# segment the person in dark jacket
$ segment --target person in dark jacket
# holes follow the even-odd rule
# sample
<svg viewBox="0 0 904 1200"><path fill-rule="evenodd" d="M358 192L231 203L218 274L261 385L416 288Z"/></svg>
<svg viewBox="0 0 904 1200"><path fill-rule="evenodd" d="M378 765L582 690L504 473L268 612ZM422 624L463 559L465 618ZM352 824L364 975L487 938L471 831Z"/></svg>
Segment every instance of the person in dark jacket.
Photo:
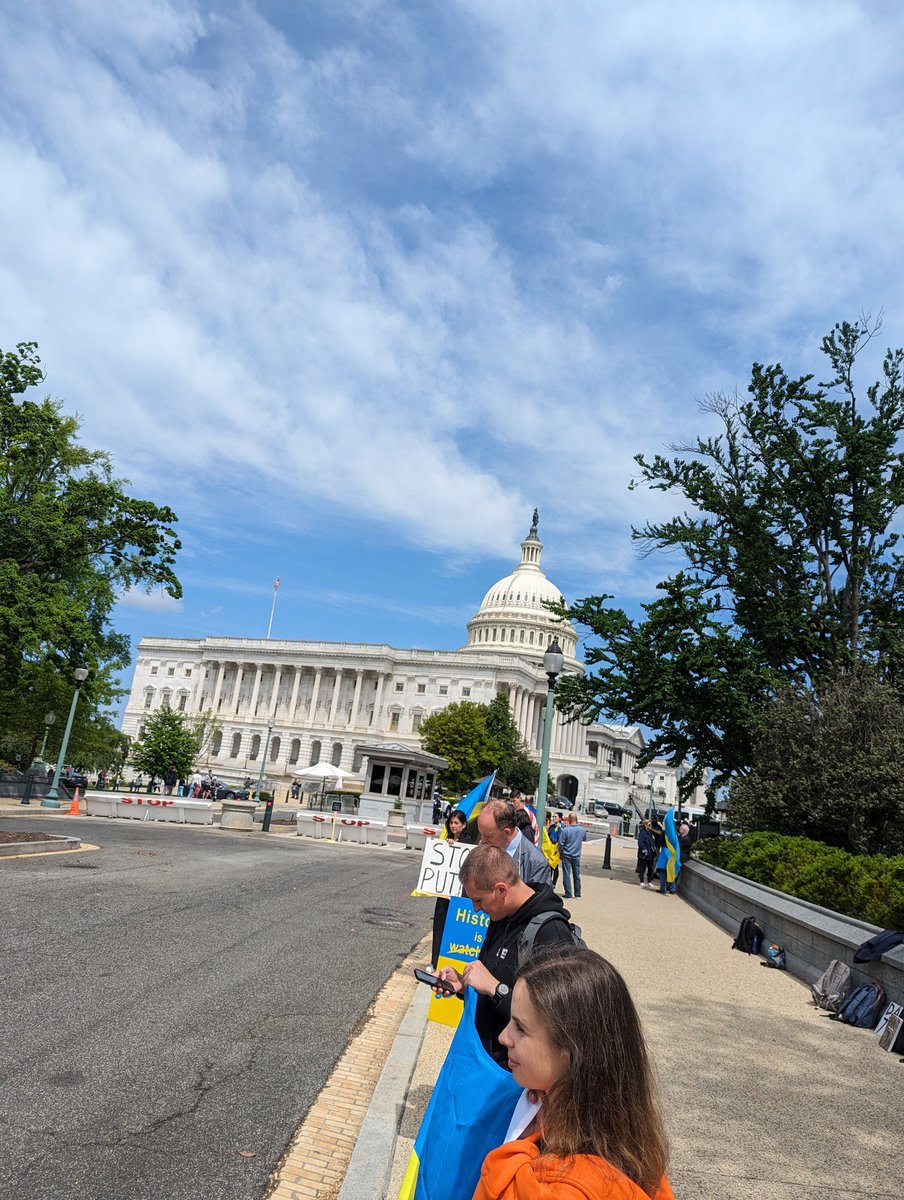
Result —
<svg viewBox="0 0 904 1200"><path fill-rule="evenodd" d="M476 912L485 912L490 922L477 960L467 965L461 973L448 965L437 972L460 996L467 985L479 993L475 1024L483 1045L496 1061L507 1067L507 1049L499 1042L499 1035L509 1022L511 1014L511 991L521 963L521 940L532 917L551 911L556 916L545 921L536 931L535 946L559 942L574 944L569 912L549 885L530 886L522 880L512 859L505 851L490 845L482 845L475 848L462 863L459 876L464 893L472 902Z"/></svg>
<svg viewBox="0 0 904 1200"><path fill-rule="evenodd" d="M640 886L647 888L652 887L657 853L651 822L648 818L642 822L637 835L637 862L636 871L639 876Z"/></svg>
<svg viewBox="0 0 904 1200"><path fill-rule="evenodd" d="M690 859L692 846L695 840L688 823L683 821L678 828L678 838L680 870L676 880L676 891L679 886L685 865Z"/></svg>

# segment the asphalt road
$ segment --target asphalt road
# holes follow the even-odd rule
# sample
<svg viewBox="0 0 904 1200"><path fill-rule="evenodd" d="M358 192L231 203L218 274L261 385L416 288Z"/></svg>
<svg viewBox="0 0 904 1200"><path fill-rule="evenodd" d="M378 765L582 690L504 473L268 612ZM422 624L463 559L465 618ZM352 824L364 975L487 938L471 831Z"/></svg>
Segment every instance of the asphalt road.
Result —
<svg viewBox="0 0 904 1200"><path fill-rule="evenodd" d="M54 820L54 828L101 844L101 851L0 862L0 1195L5 1200L258 1200L271 1171L379 988L426 930L432 912L409 896L417 874L413 856L211 830ZM15 819L14 828L48 830L45 819Z"/></svg>

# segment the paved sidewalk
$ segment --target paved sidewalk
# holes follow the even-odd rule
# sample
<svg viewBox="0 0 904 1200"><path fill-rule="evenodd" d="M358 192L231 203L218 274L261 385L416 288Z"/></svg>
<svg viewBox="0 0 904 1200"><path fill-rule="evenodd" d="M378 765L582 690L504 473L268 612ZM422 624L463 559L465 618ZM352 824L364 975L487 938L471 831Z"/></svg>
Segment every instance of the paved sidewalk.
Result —
<svg viewBox="0 0 904 1200"><path fill-rule="evenodd" d="M583 897L570 906L588 944L610 958L626 977L639 1008L656 1065L672 1143L671 1180L679 1200L898 1200L904 1193L904 1121L901 1104L904 1067L899 1056L883 1053L873 1032L840 1025L812 1006L808 988L786 974L763 968L757 959L731 950L731 938L678 897L663 896L638 886L633 843L614 843L611 871L603 872L601 846L593 845L584 852ZM343 1200L395 1198L417 1128L451 1034L441 1026L428 1026L404 1103L390 1188L344 1196Z"/></svg>

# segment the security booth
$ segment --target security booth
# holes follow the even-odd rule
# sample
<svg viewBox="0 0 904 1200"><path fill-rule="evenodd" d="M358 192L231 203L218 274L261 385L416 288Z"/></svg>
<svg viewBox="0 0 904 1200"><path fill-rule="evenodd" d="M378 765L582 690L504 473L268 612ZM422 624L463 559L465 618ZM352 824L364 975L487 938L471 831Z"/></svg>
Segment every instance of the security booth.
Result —
<svg viewBox="0 0 904 1200"><path fill-rule="evenodd" d="M360 746L359 750L367 762L364 788L357 812L361 817L387 822L389 813L402 810L405 824L429 821L432 817L434 792L438 773L448 766L448 761L441 757L401 743L382 743Z"/></svg>

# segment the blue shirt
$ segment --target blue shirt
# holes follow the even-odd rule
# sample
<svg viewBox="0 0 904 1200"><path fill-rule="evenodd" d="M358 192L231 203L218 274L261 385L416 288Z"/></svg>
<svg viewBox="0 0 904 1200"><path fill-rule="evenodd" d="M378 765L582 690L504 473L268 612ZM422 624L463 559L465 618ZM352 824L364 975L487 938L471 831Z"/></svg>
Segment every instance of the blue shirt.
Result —
<svg viewBox="0 0 904 1200"><path fill-rule="evenodd" d="M559 842L558 842L560 854L569 857L580 857L582 845L587 836L587 829L580 825L561 825L560 829Z"/></svg>

